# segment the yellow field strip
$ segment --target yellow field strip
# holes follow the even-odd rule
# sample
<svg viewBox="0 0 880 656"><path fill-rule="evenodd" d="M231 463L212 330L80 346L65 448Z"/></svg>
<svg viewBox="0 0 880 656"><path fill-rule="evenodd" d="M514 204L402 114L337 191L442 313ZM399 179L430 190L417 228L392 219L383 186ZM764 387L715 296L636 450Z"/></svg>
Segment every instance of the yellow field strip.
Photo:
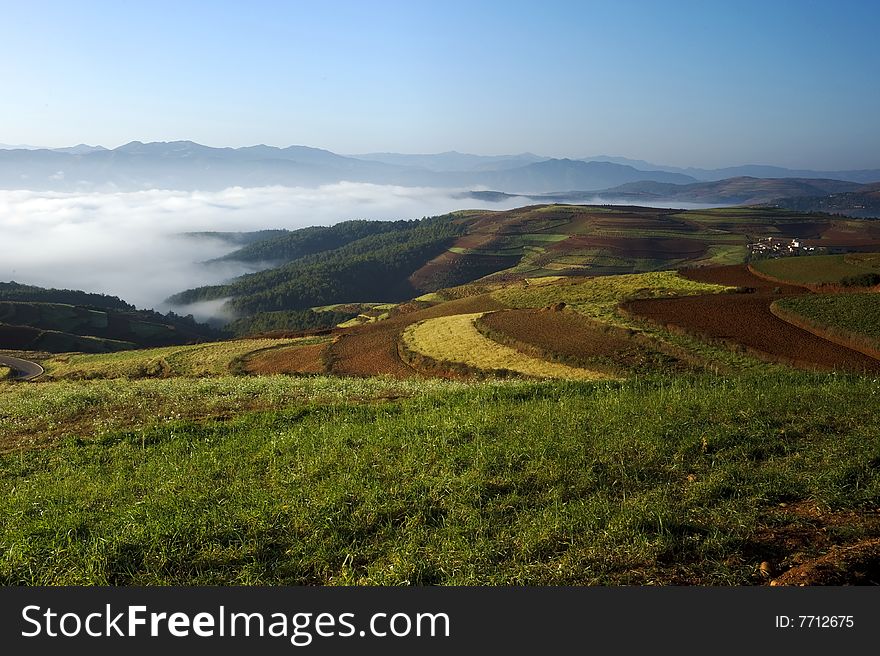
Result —
<svg viewBox="0 0 880 656"><path fill-rule="evenodd" d="M494 342L480 333L473 323L484 313L474 313L433 318L410 326L404 331L402 338L406 347L415 352L438 361L458 362L487 371L504 369L539 378L556 378L580 380L596 380L610 378L606 374L533 358L507 346Z"/></svg>

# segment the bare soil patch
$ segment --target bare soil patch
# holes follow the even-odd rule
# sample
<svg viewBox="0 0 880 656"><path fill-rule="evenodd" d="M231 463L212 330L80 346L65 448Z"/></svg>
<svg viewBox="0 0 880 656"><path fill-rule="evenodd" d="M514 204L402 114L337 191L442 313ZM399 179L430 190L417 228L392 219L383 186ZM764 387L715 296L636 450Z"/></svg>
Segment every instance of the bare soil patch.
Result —
<svg viewBox="0 0 880 656"><path fill-rule="evenodd" d="M762 294L717 294L664 299L644 299L629 301L622 306L624 310L663 326L740 347L763 359L809 369L860 372L880 372L880 361L853 350L828 341L779 319L770 310L772 297Z"/></svg>
<svg viewBox="0 0 880 656"><path fill-rule="evenodd" d="M488 295L480 295L447 302L427 308L395 315L385 320L346 330L327 350L326 358L329 363L330 372L341 375L366 376L385 374L400 378L423 377L420 373L401 360L398 350L400 336L407 326L422 320L444 316L496 310L503 307ZM450 372L449 377L458 377Z"/></svg>
<svg viewBox="0 0 880 656"><path fill-rule="evenodd" d="M757 276L745 265L729 265L716 267L699 267L679 270L681 276L694 281L736 287L740 287L754 290L759 294L774 294L779 295L802 294L808 291L804 288L799 286L787 284L770 280Z"/></svg>
<svg viewBox="0 0 880 656"><path fill-rule="evenodd" d="M830 551L822 556L805 562L790 569L771 582L772 585L789 586L836 585L880 585L880 537L849 545L832 547Z"/></svg>
<svg viewBox="0 0 880 656"><path fill-rule="evenodd" d="M678 238L575 236L555 244L549 250L560 252L598 248L608 250L617 255L628 257L643 258L696 258L704 255L707 249L707 244L699 240Z"/></svg>
<svg viewBox="0 0 880 656"><path fill-rule="evenodd" d="M291 346L261 351L246 359L244 363L244 369L249 373L264 375L277 374L317 374L326 373L326 369L323 359L324 350L330 345L324 343L305 346Z"/></svg>
<svg viewBox="0 0 880 656"><path fill-rule="evenodd" d="M666 371L687 369L687 364L673 357L656 351L637 341L636 337L625 330L602 325L576 313L555 308L539 310L508 310L486 314L477 321L477 326L486 336L530 355L574 365L606 371L644 371L662 369Z"/></svg>
<svg viewBox="0 0 880 656"><path fill-rule="evenodd" d="M815 585L880 584L880 510L845 510L833 511L821 508L813 501L800 501L788 504L782 504L766 513L762 527L744 547L743 554L754 563L755 580L772 585Z"/></svg>

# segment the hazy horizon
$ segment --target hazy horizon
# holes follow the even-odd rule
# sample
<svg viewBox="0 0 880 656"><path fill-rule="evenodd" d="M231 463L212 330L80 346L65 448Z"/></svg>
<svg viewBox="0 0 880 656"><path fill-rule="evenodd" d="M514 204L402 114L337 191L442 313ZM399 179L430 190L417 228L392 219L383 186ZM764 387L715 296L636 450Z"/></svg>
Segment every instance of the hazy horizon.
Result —
<svg viewBox="0 0 880 656"><path fill-rule="evenodd" d="M110 145L99 143L88 143L82 140L63 144L41 145L27 143L10 143L0 140L0 150L18 149L35 150L60 150L83 146L113 150L134 143L161 143L190 142L211 148L223 149L227 148L236 149L263 146L279 148L302 147L324 150L346 157L358 158L377 155L399 155L417 157L424 157L449 154L480 157L512 157L520 155L534 155L542 158L582 160L594 158L603 158L627 160L663 167L672 167L684 169L715 169L734 168L751 165L820 171L875 169L880 169L880 155L873 166L845 166L834 169L820 166L803 166L793 167L770 161L732 161L717 166L705 167L689 163L683 164L673 164L665 159L652 161L636 153L604 152L584 153L577 155L524 151L496 152L477 152L473 150L454 149L432 152L418 152L394 151L383 149L360 153L334 151L319 144L307 143L204 143L189 139L162 139L154 141L134 138Z"/></svg>

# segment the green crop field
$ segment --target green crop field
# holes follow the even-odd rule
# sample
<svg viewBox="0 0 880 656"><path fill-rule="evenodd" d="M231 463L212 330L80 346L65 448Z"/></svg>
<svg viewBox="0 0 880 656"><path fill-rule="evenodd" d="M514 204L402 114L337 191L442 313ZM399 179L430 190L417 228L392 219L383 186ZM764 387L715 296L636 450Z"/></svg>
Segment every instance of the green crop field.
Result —
<svg viewBox="0 0 880 656"><path fill-rule="evenodd" d="M728 290L722 286L702 283L685 279L672 270L658 272L566 280L562 280L555 284L538 286L522 285L506 286L492 293L494 298L511 308L538 308L562 301L580 313L592 318L623 326L625 321L616 313L617 306L626 299L636 297L657 297L705 293L719 293Z"/></svg>
<svg viewBox="0 0 880 656"><path fill-rule="evenodd" d="M856 294L822 294L798 296L779 300L774 304L783 318L800 319L807 327L843 338L848 338L854 347L862 346L880 351L880 293L858 293Z"/></svg>
<svg viewBox="0 0 880 656"><path fill-rule="evenodd" d="M877 388L871 379L791 373L730 379L707 377L596 383L403 383L380 380L246 378L202 380L88 381L0 387L5 422L30 422L29 435L61 425L78 426L52 448L28 449L24 442L0 457L0 581L4 584L559 584L758 584L761 561L792 562L822 550L810 538L841 544L876 534L858 520L816 528L783 506L822 509L823 517L854 516L880 505ZM784 530L806 537L786 551L772 536ZM272 409L224 414L259 400ZM98 426L90 423L103 409L116 418ZM205 401L222 414L204 417Z"/></svg>
<svg viewBox="0 0 880 656"><path fill-rule="evenodd" d="M855 253L843 255L827 255L783 258L757 261L751 264L752 268L759 272L777 279L798 284L840 284L845 278L880 272L880 254Z"/></svg>
<svg viewBox="0 0 880 656"><path fill-rule="evenodd" d="M228 374L242 357L257 350L296 342L314 343L315 338L297 339L247 339L194 345L135 350L108 354L66 354L53 357L42 363L48 376L52 378L137 378L163 376L188 376L192 377Z"/></svg>

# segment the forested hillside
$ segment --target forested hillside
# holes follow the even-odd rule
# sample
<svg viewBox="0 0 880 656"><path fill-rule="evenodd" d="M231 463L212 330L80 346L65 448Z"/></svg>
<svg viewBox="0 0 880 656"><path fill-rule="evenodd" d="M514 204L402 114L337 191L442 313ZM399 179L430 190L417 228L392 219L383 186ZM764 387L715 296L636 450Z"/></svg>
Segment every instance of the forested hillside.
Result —
<svg viewBox="0 0 880 656"><path fill-rule="evenodd" d="M376 222L348 226L348 230L383 230L379 233L352 240L337 248L304 255L281 267L244 276L228 284L197 288L180 293L170 298L170 302L178 305L230 297L230 307L242 315L281 310L299 310L321 305L369 300L391 301L408 299L422 291L413 288L408 277L430 259L444 252L465 230L465 226L449 215L412 221ZM320 241L325 237L307 233L305 237L289 242L275 251L293 253L298 249L314 248L315 240ZM267 246L273 242L262 242Z"/></svg>

